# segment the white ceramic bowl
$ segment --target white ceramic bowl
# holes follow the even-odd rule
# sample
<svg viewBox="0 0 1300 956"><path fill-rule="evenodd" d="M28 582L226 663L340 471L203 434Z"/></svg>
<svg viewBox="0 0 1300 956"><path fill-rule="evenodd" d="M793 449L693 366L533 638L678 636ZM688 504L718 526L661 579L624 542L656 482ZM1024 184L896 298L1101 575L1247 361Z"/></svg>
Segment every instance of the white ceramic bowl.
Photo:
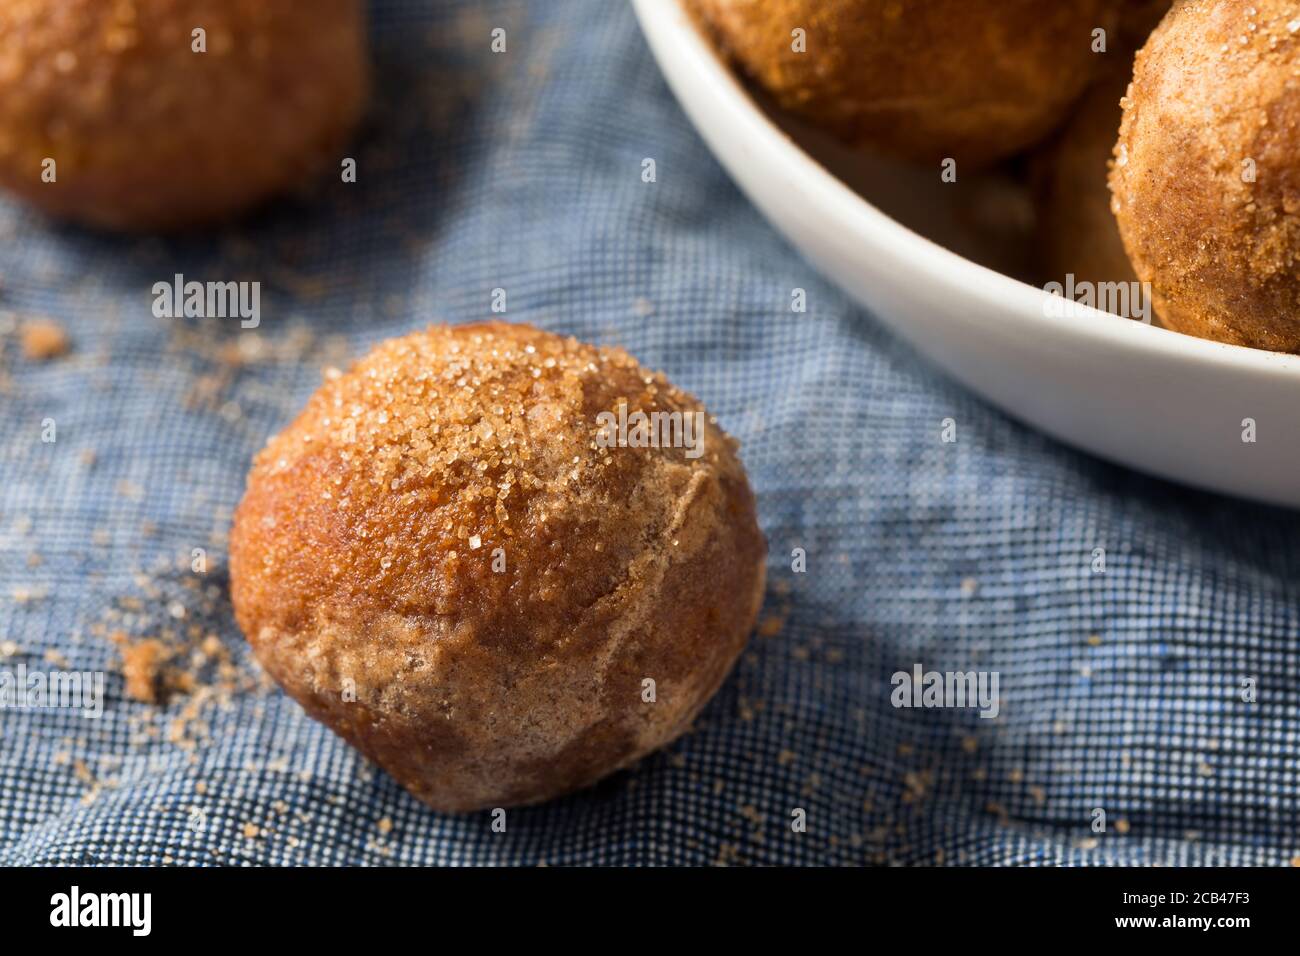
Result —
<svg viewBox="0 0 1300 956"><path fill-rule="evenodd" d="M632 0L644 32L672 89L710 148L755 205L805 258L907 341L958 380L1012 416L1098 456L1189 485L1300 508L1300 357L1210 342L1094 310L1053 318L1049 293L962 257L893 220L810 155L808 134L789 135L725 66L676 0ZM900 167L863 161L880 178L869 194L907 198L909 173ZM1255 442L1242 441L1246 418L1254 420Z"/></svg>

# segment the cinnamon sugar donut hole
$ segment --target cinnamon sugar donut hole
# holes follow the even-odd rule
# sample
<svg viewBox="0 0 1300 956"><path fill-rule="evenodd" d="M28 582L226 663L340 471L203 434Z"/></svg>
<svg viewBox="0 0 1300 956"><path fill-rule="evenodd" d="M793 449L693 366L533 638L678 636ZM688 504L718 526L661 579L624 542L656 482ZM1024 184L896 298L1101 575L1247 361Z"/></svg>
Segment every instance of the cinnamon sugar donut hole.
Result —
<svg viewBox="0 0 1300 956"><path fill-rule="evenodd" d="M345 374L332 374L297 419L257 456L231 532L231 586L237 620L266 670L304 707L436 810L461 811L535 803L588 785L679 737L723 681L752 630L763 593L765 546L736 444L709 419L699 402L619 349L599 348L523 325L494 323L436 327L383 343ZM701 432L661 430L690 447L641 447L648 432L634 430L636 411L699 424Z"/></svg>
<svg viewBox="0 0 1300 956"><path fill-rule="evenodd" d="M1170 8L1171 0L1127 0L1120 12L1118 39L1112 44L1092 86L1075 107L1068 122L1035 159L1035 170L1040 197L1039 246L1045 280L1065 283L1067 275L1094 284L1138 281L1122 241L1114 214L1108 179L1122 113L1121 104L1132 76L1134 55Z"/></svg>
<svg viewBox="0 0 1300 956"><path fill-rule="evenodd" d="M106 229L134 231L173 230L231 218L341 162L341 150L360 117L369 87L363 0L0 0L0 186L55 216Z"/></svg>
<svg viewBox="0 0 1300 956"><path fill-rule="evenodd" d="M1039 249L1044 281L1065 283L1070 276L1074 281L1094 284L1138 281L1126 252L1111 208L1112 198L1108 183L1109 168L1121 116L1120 102L1128 86L1128 72L1118 72L1090 88L1066 126L1043 154L1035 159L1039 161Z"/></svg>
<svg viewBox="0 0 1300 956"><path fill-rule="evenodd" d="M1300 353L1300 5L1293 0L1178 0L1139 53L1127 95L1110 178L1114 210L1124 244L1139 278L1151 284L1156 307L1166 327L1198 337L1274 351Z"/></svg>
<svg viewBox="0 0 1300 956"><path fill-rule="evenodd" d="M951 157L963 165L988 163L1013 154L1050 134L1088 84L1099 58L1093 51L1094 31L1115 29L1117 0L691 0L687 3L727 57L781 106L839 136L851 145L871 146L905 158L929 162Z"/></svg>

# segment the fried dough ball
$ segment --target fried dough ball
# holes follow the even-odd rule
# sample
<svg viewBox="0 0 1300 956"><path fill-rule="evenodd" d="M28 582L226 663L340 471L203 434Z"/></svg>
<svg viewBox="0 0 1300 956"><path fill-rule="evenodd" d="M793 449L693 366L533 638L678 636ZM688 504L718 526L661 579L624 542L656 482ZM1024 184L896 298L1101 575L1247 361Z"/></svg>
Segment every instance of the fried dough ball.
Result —
<svg viewBox="0 0 1300 956"><path fill-rule="evenodd" d="M1121 235L1139 277L1152 284L1155 305L1167 327L1205 338L1278 351L1300 352L1300 7L1292 0L1179 0L1139 54L1127 98L1110 181Z"/></svg>
<svg viewBox="0 0 1300 956"><path fill-rule="evenodd" d="M1116 0L731 0L690 0L691 5L725 54L782 106L832 131L854 145L870 145L904 157L927 161L953 157L960 163L985 163L1013 154L1052 131L1089 82L1097 57L1092 51L1093 30L1113 28ZM802 38L804 53L795 49Z"/></svg>
<svg viewBox="0 0 1300 956"><path fill-rule="evenodd" d="M1170 7L1172 0L1128 0L1121 9L1118 35L1095 82L1079 102L1066 125L1036 158L1034 170L1040 195L1039 231L1043 270L1046 280L1065 284L1067 276L1093 284L1137 281L1113 213L1108 178L1122 113L1121 104L1132 75L1134 55Z"/></svg>
<svg viewBox="0 0 1300 956"><path fill-rule="evenodd" d="M55 216L102 228L137 231L183 228L232 217L342 160L338 153L359 119L367 92L366 28L361 0L0 0L0 185Z"/></svg>
<svg viewBox="0 0 1300 956"><path fill-rule="evenodd" d="M587 785L677 738L722 682L752 631L764 588L765 543L756 522L754 499L732 441L709 419L698 402L618 349L598 348L522 325L495 323L435 328L383 343L347 373L330 376L295 422L258 454L231 533L231 586L237 619L265 669L301 704L434 809L459 811L537 802ZM679 447L644 447L635 412L683 415L703 430L676 432ZM626 444L611 443L620 433L602 413L627 415Z"/></svg>
<svg viewBox="0 0 1300 956"><path fill-rule="evenodd" d="M1117 72L1105 82L1096 83L1085 96L1068 125L1061 132L1045 157L1039 224L1045 279L1063 284L1069 274L1078 282L1100 283L1137 281L1113 216L1107 176L1121 117L1120 101L1129 85L1127 75Z"/></svg>

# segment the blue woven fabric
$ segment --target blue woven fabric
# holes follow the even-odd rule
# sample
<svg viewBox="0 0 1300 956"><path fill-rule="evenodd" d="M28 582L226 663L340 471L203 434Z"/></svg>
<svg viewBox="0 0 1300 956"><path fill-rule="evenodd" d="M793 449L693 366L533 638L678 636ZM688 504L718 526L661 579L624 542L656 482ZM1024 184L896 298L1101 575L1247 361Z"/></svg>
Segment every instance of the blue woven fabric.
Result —
<svg viewBox="0 0 1300 956"><path fill-rule="evenodd" d="M97 721L69 711L0 711L0 863L351 864L1282 864L1300 855L1300 516L1179 489L1087 458L1020 426L936 374L804 264L738 194L673 101L625 5L598 0L545 3L390 0L373 4L378 104L358 147L360 183L276 207L222 234L168 242L93 236L0 204L0 667L108 669L105 711ZM489 817L431 813L272 687L261 684L229 609L224 537L253 452L295 415L328 366L426 322L487 319L493 288L507 289L509 318L627 349L698 395L740 441L770 543L768 622L690 735L585 793L509 814L506 833L493 832ZM233 692L182 694L161 708L127 698L111 633L197 642L211 634L232 660ZM179 272L189 278L262 280L262 325L153 317L151 286ZM890 675L919 663L927 669L997 671L1003 700L996 721L962 709L895 709ZM44 364L22 358L15 328L28 315L54 316L72 335L72 354ZM507 53L490 53L490 30L507 29ZM789 311L793 288L808 290L808 313ZM944 418L958 422L958 442L939 441ZM208 552L207 574L191 572L193 548ZM1258 701L1241 702L1244 678L1258 681ZM656 159L657 183L641 181L645 157ZM792 571L793 549L807 552L807 572ZM790 827L794 808L806 810L806 833ZM46 418L57 424L57 442L40 441ZM1106 573L1092 571L1095 548L1106 550Z"/></svg>

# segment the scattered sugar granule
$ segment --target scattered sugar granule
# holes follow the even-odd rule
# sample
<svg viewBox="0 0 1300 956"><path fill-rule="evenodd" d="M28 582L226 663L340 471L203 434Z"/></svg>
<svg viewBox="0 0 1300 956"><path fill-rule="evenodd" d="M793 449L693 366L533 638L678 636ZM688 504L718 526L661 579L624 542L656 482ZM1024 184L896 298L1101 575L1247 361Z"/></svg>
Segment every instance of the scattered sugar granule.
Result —
<svg viewBox="0 0 1300 956"><path fill-rule="evenodd" d="M150 638L130 643L123 634L120 640L116 640L121 650L122 660L122 671L126 681L126 694L133 699L149 704L158 703L158 687L163 665L169 655L161 641Z"/></svg>
<svg viewBox="0 0 1300 956"><path fill-rule="evenodd" d="M63 356L70 350L70 340L61 326L49 319L25 321L20 330L22 352L27 359L33 361L47 361Z"/></svg>

